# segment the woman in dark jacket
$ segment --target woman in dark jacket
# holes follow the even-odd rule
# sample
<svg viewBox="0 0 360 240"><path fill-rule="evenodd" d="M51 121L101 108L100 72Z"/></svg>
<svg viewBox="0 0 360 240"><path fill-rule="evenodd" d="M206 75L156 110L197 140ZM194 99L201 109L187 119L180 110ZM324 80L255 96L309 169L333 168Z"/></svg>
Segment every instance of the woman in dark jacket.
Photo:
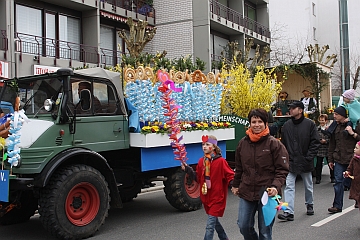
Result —
<svg viewBox="0 0 360 240"><path fill-rule="evenodd" d="M250 239L271 239L273 222L268 226L265 225L262 209L262 205L260 201L261 197L260 189L268 189L268 196L275 196L281 192L281 188L285 181L289 168L289 159L288 154L283 144L269 134L268 121L268 117L267 112L263 109L254 109L249 112L248 119L250 123L250 127L246 132L247 136L241 139L236 150L235 157L236 170L232 188L232 192L240 197L238 224L241 233L245 240ZM259 236L254 227L256 210L258 213L258 218Z"/></svg>

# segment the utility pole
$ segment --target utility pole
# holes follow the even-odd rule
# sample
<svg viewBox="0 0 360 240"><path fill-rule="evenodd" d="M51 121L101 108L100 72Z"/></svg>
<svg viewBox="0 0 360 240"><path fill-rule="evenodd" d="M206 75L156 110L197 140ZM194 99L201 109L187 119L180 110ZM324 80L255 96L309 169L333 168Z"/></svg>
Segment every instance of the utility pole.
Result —
<svg viewBox="0 0 360 240"><path fill-rule="evenodd" d="M349 41L348 20L348 15L347 0L339 0L339 17L340 39L340 43L341 65L341 73L342 91L349 89L350 89L350 74L349 45Z"/></svg>

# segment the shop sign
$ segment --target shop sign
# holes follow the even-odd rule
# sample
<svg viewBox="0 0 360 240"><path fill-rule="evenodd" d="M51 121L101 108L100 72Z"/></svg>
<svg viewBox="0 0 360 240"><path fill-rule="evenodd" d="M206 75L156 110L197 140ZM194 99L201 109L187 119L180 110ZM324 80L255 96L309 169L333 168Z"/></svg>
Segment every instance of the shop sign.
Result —
<svg viewBox="0 0 360 240"><path fill-rule="evenodd" d="M0 61L0 78L9 78L9 72L8 74L9 69L8 62Z"/></svg>
<svg viewBox="0 0 360 240"><path fill-rule="evenodd" d="M60 69L59 67L55 67L40 65L34 65L34 75L39 75L43 74L56 72L59 68Z"/></svg>

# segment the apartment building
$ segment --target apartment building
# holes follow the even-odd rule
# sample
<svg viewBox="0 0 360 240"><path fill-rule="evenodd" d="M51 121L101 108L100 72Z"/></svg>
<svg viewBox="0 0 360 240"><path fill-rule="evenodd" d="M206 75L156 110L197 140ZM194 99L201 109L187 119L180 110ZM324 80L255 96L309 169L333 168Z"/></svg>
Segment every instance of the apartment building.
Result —
<svg viewBox="0 0 360 240"><path fill-rule="evenodd" d="M207 70L211 69L211 61L216 59L228 41L238 41L243 48L245 38L250 37L254 38L255 43L264 46L270 43L268 0L181 0L154 1L144 0L2 0L0 4L0 78L9 78L55 71L60 67L110 66L121 62L121 54L127 53L125 43L116 33L121 29L129 30L125 20L131 16L135 21L146 20L149 28L157 27L157 33L152 41L146 46L145 51L152 53L167 50L169 59L189 55L198 57L207 62Z"/></svg>
<svg viewBox="0 0 360 240"><path fill-rule="evenodd" d="M309 45L319 44L319 46L329 45L330 49L325 54L337 54L338 61L332 70L333 74L332 79L333 95L340 95L342 91L341 88L341 63L340 40L339 15L339 0L331 0L327 1L321 0L295 0L289 1L275 0L271 0L269 4L270 14L270 24L272 31L277 33L273 38L283 38L280 40L275 40L271 43L277 44L271 48L276 48L283 51L283 58L284 62L289 61L285 56L293 56L297 53L305 53L301 61L306 63L309 59L305 51L305 47ZM357 28L360 20L360 16L357 12L360 8L360 1L356 0L347 0L348 30L348 35L350 55L349 57L350 61L351 74L354 75L357 67L360 63L360 33Z"/></svg>

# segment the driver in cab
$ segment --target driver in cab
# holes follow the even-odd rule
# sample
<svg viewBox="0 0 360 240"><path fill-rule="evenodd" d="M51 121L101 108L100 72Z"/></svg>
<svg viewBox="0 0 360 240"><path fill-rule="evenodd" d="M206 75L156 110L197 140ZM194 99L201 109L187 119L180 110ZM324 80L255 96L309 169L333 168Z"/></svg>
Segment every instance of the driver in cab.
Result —
<svg viewBox="0 0 360 240"><path fill-rule="evenodd" d="M95 113L101 113L102 111L102 107L100 102L98 98L94 96L92 97L92 101L90 104L90 109L87 111L83 110L80 104L77 108L77 112L81 114L91 113L91 109L93 108ZM89 91L91 95L91 83L87 82L79 82L78 86L78 90L79 98L80 100L80 94L82 90L89 90Z"/></svg>

